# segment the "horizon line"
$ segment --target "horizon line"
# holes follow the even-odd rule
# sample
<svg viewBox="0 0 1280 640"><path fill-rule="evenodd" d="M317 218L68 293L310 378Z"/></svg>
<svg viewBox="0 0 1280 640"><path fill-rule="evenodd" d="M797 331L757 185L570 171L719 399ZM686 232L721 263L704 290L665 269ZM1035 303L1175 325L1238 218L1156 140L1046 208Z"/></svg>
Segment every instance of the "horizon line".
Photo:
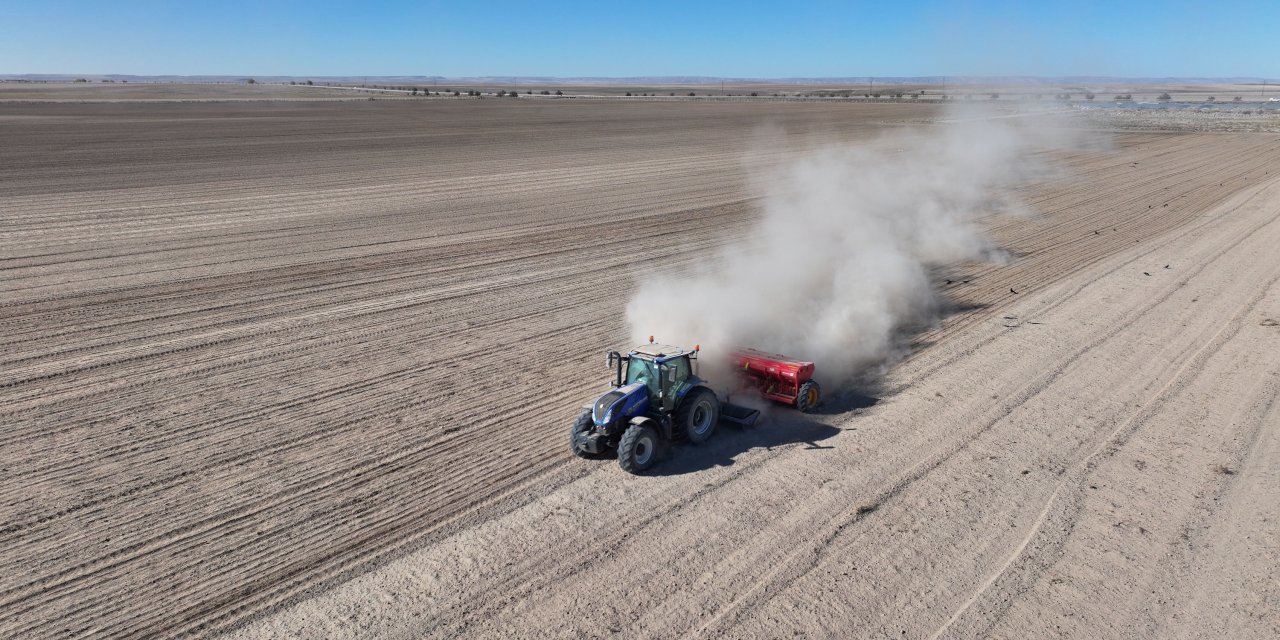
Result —
<svg viewBox="0 0 1280 640"><path fill-rule="evenodd" d="M687 75L621 76L486 75L458 76L393 74L380 75L234 74L139 74L117 73L0 73L0 80L72 80L81 78L159 80L194 79L242 82L252 79L288 81L293 80L365 81L376 80L451 82L506 82L516 84L555 82L608 83L615 82L635 82L681 84L734 83L759 84L779 84L796 83L825 84L829 83L856 84L871 82L948 84L953 83L1032 83L1075 82L1120 83L1178 82L1189 84L1224 83L1247 84L1270 84L1277 80L1261 76L1118 76L1078 74L1053 76L1016 74L998 75L884 75L751 77Z"/></svg>

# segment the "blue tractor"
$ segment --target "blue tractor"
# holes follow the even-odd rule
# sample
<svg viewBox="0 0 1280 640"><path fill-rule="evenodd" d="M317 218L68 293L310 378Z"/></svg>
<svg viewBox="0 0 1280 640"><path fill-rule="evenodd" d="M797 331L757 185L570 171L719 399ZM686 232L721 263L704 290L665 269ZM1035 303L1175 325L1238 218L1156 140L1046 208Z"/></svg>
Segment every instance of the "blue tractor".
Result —
<svg viewBox="0 0 1280 640"><path fill-rule="evenodd" d="M716 394L696 372L697 348L691 350L654 343L651 336L649 343L635 348L626 355L613 351L608 352L608 364L615 372L612 389L584 408L574 423L571 434L571 449L575 455L586 458L597 457L615 451L621 468L630 473L640 473L654 464L662 440L678 440L698 444L710 438L720 420L743 425L753 424L759 411L720 402Z"/></svg>

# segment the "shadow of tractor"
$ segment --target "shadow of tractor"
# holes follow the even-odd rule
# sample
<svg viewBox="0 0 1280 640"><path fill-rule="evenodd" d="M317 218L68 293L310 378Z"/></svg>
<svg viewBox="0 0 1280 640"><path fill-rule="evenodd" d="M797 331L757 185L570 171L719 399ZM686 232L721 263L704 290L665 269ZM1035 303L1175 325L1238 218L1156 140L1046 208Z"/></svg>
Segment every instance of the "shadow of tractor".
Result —
<svg viewBox="0 0 1280 640"><path fill-rule="evenodd" d="M835 448L822 442L839 433L841 429L813 420L808 416L791 410L774 410L765 415L752 427L738 427L722 423L710 440L700 445L683 443L667 444L660 462L644 474L651 476L670 476L694 473L716 467L732 466L739 456L753 449L771 449L803 444L802 449L818 452Z"/></svg>

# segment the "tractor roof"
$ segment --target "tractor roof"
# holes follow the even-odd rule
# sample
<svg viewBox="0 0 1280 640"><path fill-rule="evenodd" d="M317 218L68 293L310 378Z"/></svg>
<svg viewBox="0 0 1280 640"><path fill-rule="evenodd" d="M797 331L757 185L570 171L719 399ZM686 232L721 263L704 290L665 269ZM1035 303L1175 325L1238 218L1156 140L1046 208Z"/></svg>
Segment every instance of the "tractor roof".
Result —
<svg viewBox="0 0 1280 640"><path fill-rule="evenodd" d="M635 347L632 351L633 354L659 359L670 358L680 356L691 352L689 350L674 346L654 343L649 343Z"/></svg>

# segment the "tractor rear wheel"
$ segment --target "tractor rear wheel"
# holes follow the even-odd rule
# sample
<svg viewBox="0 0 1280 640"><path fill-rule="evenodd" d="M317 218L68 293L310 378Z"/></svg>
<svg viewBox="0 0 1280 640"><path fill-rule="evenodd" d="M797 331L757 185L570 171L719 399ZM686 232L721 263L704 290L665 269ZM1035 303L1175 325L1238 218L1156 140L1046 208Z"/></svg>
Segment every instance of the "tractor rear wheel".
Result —
<svg viewBox="0 0 1280 640"><path fill-rule="evenodd" d="M821 399L820 387L817 382L813 380L809 380L802 384L798 390L796 402L796 408L803 413L810 413L816 408Z"/></svg>
<svg viewBox="0 0 1280 640"><path fill-rule="evenodd" d="M719 419L720 404L713 391L705 388L698 388L689 392L677 410L674 433L679 439L688 441L694 444L701 444L711 437L714 432Z"/></svg>
<svg viewBox="0 0 1280 640"><path fill-rule="evenodd" d="M649 468L656 461L659 438L657 430L647 423L640 423L629 426L620 439L617 451L619 466L628 473L637 474Z"/></svg>
<svg viewBox="0 0 1280 640"><path fill-rule="evenodd" d="M590 432L594 425L590 409L585 409L577 418L572 428L571 435L571 449L574 455L583 458L591 458L596 456L585 449L583 441Z"/></svg>

